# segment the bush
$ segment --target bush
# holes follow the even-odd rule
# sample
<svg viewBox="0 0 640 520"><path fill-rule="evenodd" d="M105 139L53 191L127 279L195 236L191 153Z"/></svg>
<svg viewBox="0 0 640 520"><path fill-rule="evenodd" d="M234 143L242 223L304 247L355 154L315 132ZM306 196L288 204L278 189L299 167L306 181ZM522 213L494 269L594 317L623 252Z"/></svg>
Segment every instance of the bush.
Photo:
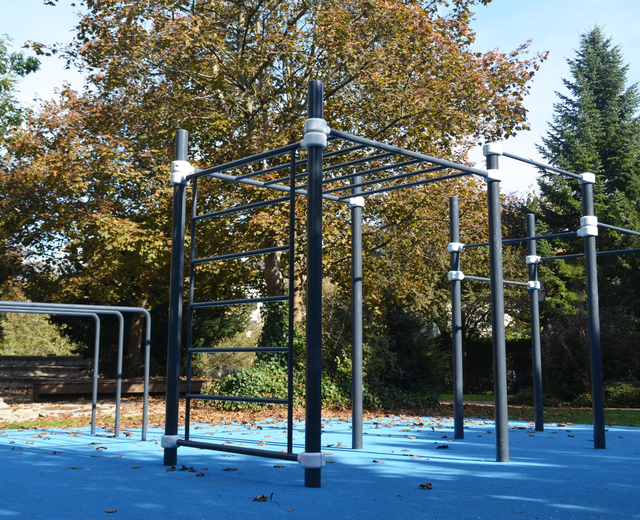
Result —
<svg viewBox="0 0 640 520"><path fill-rule="evenodd" d="M606 385L603 390L604 398L604 406L607 408L640 408L640 384L636 383L631 383L618 382ZM591 393L583 393L570 403L575 407L592 407L592 401Z"/></svg>
<svg viewBox="0 0 640 520"><path fill-rule="evenodd" d="M522 390L515 395L508 398L508 400L510 405L528 406L534 407L534 388L530 387ZM551 395L543 393L543 407L553 407L558 406L559 400L555 397Z"/></svg>

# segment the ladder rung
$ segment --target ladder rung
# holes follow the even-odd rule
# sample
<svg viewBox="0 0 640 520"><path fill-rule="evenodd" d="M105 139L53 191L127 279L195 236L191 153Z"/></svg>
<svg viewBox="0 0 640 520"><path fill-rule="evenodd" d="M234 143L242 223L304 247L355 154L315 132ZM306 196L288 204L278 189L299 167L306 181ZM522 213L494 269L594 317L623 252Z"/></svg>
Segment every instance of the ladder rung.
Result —
<svg viewBox="0 0 640 520"><path fill-rule="evenodd" d="M253 352L257 353L264 352L276 352L280 353L289 351L289 347L255 347L239 348L225 347L223 348L195 348L189 349L188 353L218 353L241 352Z"/></svg>
<svg viewBox="0 0 640 520"><path fill-rule="evenodd" d="M288 404L288 399L264 398L244 397L198 394L188 394L186 397L193 400L211 400L220 401L243 402L257 403L274 404Z"/></svg>
<svg viewBox="0 0 640 520"><path fill-rule="evenodd" d="M231 208L197 216L193 218L194 221L198 221L210 218L213 218L217 216L221 216L246 210L254 209L271 205L283 202L290 202L290 196L289 196L268 200Z"/></svg>
<svg viewBox="0 0 640 520"><path fill-rule="evenodd" d="M219 306L226 306L246 304L263 303L283 301L287 301L290 297L285 295L286 296L277 296L256 298L232 300L219 301L207 302L201 302L191 303L191 308L195 309L199 308L203 308Z"/></svg>
<svg viewBox="0 0 640 520"><path fill-rule="evenodd" d="M254 256L276 252L281 251L285 251L289 249L288 244L283 246L277 246L256 250L250 251L216 256L192 260L191 263L193 265L217 261Z"/></svg>

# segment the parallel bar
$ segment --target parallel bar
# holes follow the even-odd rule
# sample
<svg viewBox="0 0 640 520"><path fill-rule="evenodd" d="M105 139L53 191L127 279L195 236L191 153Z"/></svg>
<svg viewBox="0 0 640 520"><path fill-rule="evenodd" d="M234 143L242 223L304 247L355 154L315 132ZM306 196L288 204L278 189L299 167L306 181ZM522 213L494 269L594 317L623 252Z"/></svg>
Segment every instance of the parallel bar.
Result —
<svg viewBox="0 0 640 520"><path fill-rule="evenodd" d="M176 443L181 446L218 451L254 456L297 462L297 454L280 452L250 448L239 446L224 445L207 443L195 441L179 440Z"/></svg>
<svg viewBox="0 0 640 520"><path fill-rule="evenodd" d="M187 177L188 180L205 176L210 176L212 174L236 168L256 162L285 154L300 148L300 143L293 143L288 145L265 152L212 167L199 170ZM248 174L248 176L252 176L253 174ZM257 171L255 174L260 174Z"/></svg>
<svg viewBox="0 0 640 520"><path fill-rule="evenodd" d="M464 415L463 392L463 325L461 303L461 280L451 280L452 314L452 335L453 371L454 417L454 439L464 439ZM459 223L459 200L457 195L449 198L450 228L450 242L455 243L460 242ZM460 252L450 252L450 267L452 271L460 271Z"/></svg>
<svg viewBox="0 0 640 520"><path fill-rule="evenodd" d="M195 309L200 308L206 308L218 306L227 306L245 304L263 303L270 302L286 301L288 298L288 296L274 296L270 297L265 297L244 299L232 300L225 300L209 302L196 302L191 304L191 308Z"/></svg>
<svg viewBox="0 0 640 520"><path fill-rule="evenodd" d="M289 400L285 399L269 398L264 398L236 396L229 396L198 394L188 394L188 399L199 400L221 401L236 402L247 402L252 403L275 404L287 404Z"/></svg>
<svg viewBox="0 0 640 520"><path fill-rule="evenodd" d="M570 172L565 170L541 163L528 159L512 154L503 151L503 156L523 162L528 164L559 173L569 176L574 178L581 179L581 175Z"/></svg>
<svg viewBox="0 0 640 520"><path fill-rule="evenodd" d="M535 241L540 240L560 238L567 237L576 236L578 232L574 231L566 232L540 236L534 237L525 237L510 239L503 240L502 243L503 245L510 244ZM484 243L472 244L464 245L464 249L470 249L479 247L483 247L490 246L488 242Z"/></svg>
<svg viewBox="0 0 640 520"><path fill-rule="evenodd" d="M193 260L191 261L191 265L198 265L200 264L218 261L255 256L281 251L285 251L289 249L289 245L285 245L283 246L279 246L250 251L216 256Z"/></svg>
<svg viewBox="0 0 640 520"><path fill-rule="evenodd" d="M488 175L487 171L478 169L452 162L432 157L427 155L414 152L401 148L363 138L344 132L331 129L331 135L343 139L353 142L367 145L376 148L389 151L401 155L418 159L469 173L478 175L484 177Z"/></svg>
<svg viewBox="0 0 640 520"><path fill-rule="evenodd" d="M380 179L375 179L358 183L357 185L353 184L349 186L343 186L324 191L325 194L342 191L358 187L359 188L375 184L378 184L415 176L442 170L447 168L442 166L418 170ZM352 174L334 179L339 180L351 178L355 176L355 174ZM456 176L460 176L462 174L455 174ZM389 167L384 169L390 169ZM363 172L364 174L369 172Z"/></svg>
<svg viewBox="0 0 640 520"><path fill-rule="evenodd" d="M542 384L542 375L540 319L539 290L534 288L529 290L531 320L530 324L531 330L532 358L534 393L534 413L535 431L544 431L543 389ZM534 214L527 214L527 233L529 237L536 237L536 232L535 218ZM529 280L535 282L538 280L538 269L536 263L531 263L528 268L529 274ZM530 241L528 244L528 255L535 256L537 255L536 241Z"/></svg>
<svg viewBox="0 0 640 520"><path fill-rule="evenodd" d="M620 250L602 251L596 252L596 256L603 256L616 255L630 253L640 253L640 248L631 248L633 249ZM541 258L542 261L561 260L583 258L585 254L581 253L579 254L561 255Z"/></svg>
<svg viewBox="0 0 640 520"><path fill-rule="evenodd" d="M258 347L234 348L230 347L226 348L192 348L188 349L188 352L193 353L220 353L243 352L249 352L261 353L268 352L288 352L289 348L287 347Z"/></svg>
<svg viewBox="0 0 640 520"><path fill-rule="evenodd" d="M361 192L361 196L366 196L384 192L388 192L400 189L433 183L452 179L468 175L470 174L466 172L437 177L409 183L373 190ZM345 201L352 197L350 194L339 198L340 201Z"/></svg>
<svg viewBox="0 0 640 520"><path fill-rule="evenodd" d="M468 275L465 275L464 277L465 281L467 279L477 281L491 282L491 278L484 277L480 277ZM527 286L529 285L525 282L520 282L505 280L503 280L503 284L512 285Z"/></svg>
<svg viewBox="0 0 640 520"><path fill-rule="evenodd" d="M596 241L596 236L584 236L585 256L585 266L587 290L587 301L589 342L591 362L591 382L593 413L594 449L606 449L603 385L600 324L599 311L599 302L597 272ZM593 194L593 183L582 183L581 188L583 216L595 216Z"/></svg>
<svg viewBox="0 0 640 520"><path fill-rule="evenodd" d="M241 206L237 206L235 207L206 214L200 215L194 217L194 221L198 221L225 215L258 208L273 205L279 203L288 201L290 197L282 197L280 198L257 202Z"/></svg>
<svg viewBox="0 0 640 520"><path fill-rule="evenodd" d="M352 264L351 274L352 290L352 322L351 326L352 338L352 449L363 449L363 307L362 244L362 217L363 207L354 204L351 208L351 238L352 246L351 250ZM357 186L361 177L352 177L352 195L356 198L361 192L361 188Z"/></svg>
<svg viewBox="0 0 640 520"><path fill-rule="evenodd" d="M371 169L345 175L338 177L329 178L323 180L323 184L327 184L339 181L352 179L356 177L360 178L364 176L407 166L421 163L422 161L413 159L409 161L387 165ZM382 180L378 181L370 181L366 184L359 184L359 186L352 185L348 186L350 190L354 187L360 187L377 182L385 182ZM435 171L440 169L444 169L444 167L422 170L421 172ZM324 194L330 193L330 190L325 190ZM339 191L339 189L335 189L332 191ZM417 172L411 172L415 174Z"/></svg>
<svg viewBox="0 0 640 520"><path fill-rule="evenodd" d="M579 253L581 254L576 254L560 255L548 257L541 257L541 261L565 260L571 259L584 258L584 253Z"/></svg>
<svg viewBox="0 0 640 520"><path fill-rule="evenodd" d="M621 232L640 236L640 232L627 229L607 224L601 223L603 222L598 222L598 227L601 227Z"/></svg>

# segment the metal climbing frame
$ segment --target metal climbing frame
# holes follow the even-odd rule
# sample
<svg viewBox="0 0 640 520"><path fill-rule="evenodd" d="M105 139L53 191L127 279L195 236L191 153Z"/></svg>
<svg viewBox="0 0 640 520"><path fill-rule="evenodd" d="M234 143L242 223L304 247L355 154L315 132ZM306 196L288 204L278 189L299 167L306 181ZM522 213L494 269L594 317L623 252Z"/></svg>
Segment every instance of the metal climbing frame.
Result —
<svg viewBox="0 0 640 520"><path fill-rule="evenodd" d="M487 182L490 237L492 307L494 330L494 358L505 360L500 209L500 174L497 164L497 155L491 152L487 158L489 172L403 149L329 128L323 118L322 82L312 80L309 85L309 108L303 141L244 159L197 171L188 162L187 131L177 130L175 160L172 166L172 181L174 189L167 387L167 409L165 433L163 437L164 463L171 466L177 463L177 448L182 445L221 450L219 446L198 444L178 436L180 355L182 348L182 317L186 198L188 182L205 176L244 185L267 188L286 193L288 197L263 201L201 215L193 214L192 219L202 219L293 200L296 195L307 196L306 378L305 451L297 457L305 471L305 487L321 487L320 471L324 464L321 443L322 238L323 201L350 204L352 220L353 292L354 319L353 330L354 390L361 390L361 374L362 334L361 313L356 312L361 306L361 257L361 220L364 198L406 188L416 187L469 175L481 175ZM496 407L498 461L508 461L506 390L506 363L496 362L500 393L504 387L504 399L500 399ZM354 392L353 415L353 448L362 448L361 392ZM261 168L237 175L222 173L257 163L265 161ZM266 164L267 159L291 154L291 161L272 166ZM244 251L202 261L219 261L252 253ZM256 298L251 300L219 302L227 305L272 300ZM307 149L307 158L295 159L298 149ZM342 147L328 153L324 151L329 142ZM288 169L288 175L274 179L272 173ZM294 457L290 449L285 453L278 453L278 457ZM248 453L226 445L224 450ZM433 175L442 170L453 171L444 175ZM264 454L251 449L250 455ZM191 256L191 275L195 256ZM296 184L305 178L306 184ZM189 393L188 400L196 398Z"/></svg>

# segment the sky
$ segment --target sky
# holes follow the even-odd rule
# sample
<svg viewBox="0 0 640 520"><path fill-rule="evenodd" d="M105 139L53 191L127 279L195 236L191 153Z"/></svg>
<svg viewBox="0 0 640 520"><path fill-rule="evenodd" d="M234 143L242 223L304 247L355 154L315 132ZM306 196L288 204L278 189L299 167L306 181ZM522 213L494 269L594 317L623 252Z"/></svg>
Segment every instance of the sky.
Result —
<svg viewBox="0 0 640 520"><path fill-rule="evenodd" d="M496 48L503 52L509 52L531 39L530 53L549 51L549 57L534 78L530 94L525 101L531 129L503 142L503 149L513 154L544 162L535 147L548 130L548 122L552 120L553 105L557 100L555 92L566 93L561 78L572 79L565 59L574 57L579 44L579 36L596 25L603 27L605 34L621 47L625 62L629 65L628 85L640 81L640 0L493 0L489 6L476 6L475 22L471 25L477 34L474 50L483 52ZM0 34L6 34L13 38L13 49L18 50L28 39L47 44L71 42L78 17L79 5L73 6L71 0L59 0L56 7L42 5L44 0L0 0ZM54 96L55 90L66 81L76 88L82 87L82 76L73 70L65 70L63 61L56 57L43 58L41 71L26 78L20 85L19 100L33 104L34 97L49 99ZM503 189L508 192L524 193L535 188L537 169L503 157L501 165L504 174ZM470 156L481 168L484 164L481 149L474 149Z"/></svg>

